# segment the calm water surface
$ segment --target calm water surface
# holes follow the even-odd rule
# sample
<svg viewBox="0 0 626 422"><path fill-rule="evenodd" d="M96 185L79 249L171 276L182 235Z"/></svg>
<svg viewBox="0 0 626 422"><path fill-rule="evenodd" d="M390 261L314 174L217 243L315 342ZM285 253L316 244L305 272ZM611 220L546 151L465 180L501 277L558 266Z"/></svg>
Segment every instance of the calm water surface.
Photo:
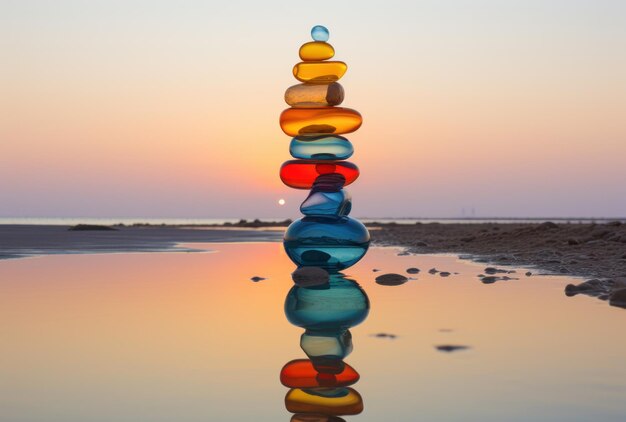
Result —
<svg viewBox="0 0 626 422"><path fill-rule="evenodd" d="M0 262L0 421L289 421L292 416L283 403L288 389L279 383L279 371L289 360L306 357L298 345L303 329L291 325L284 316L284 300L293 284L290 275L294 268L278 243L206 244L217 253L163 253L48 256ZM347 421L622 421L626 419L626 311L587 297L566 298L562 289L572 278L535 276L483 285L476 276L485 267L448 256L398 256L394 249L372 249L360 263L344 272L362 286L371 302L369 317L351 330L355 350L345 359L362 377L353 387L363 399L363 413L344 417ZM387 272L403 273L408 266L422 269L416 279L396 287L375 284L374 277ZM448 353L437 351L435 345L469 345L469 349ZM431 268L460 273L446 278L426 273ZM396 339L375 337L377 333L394 334ZM252 276L268 277L259 283L250 282Z"/></svg>

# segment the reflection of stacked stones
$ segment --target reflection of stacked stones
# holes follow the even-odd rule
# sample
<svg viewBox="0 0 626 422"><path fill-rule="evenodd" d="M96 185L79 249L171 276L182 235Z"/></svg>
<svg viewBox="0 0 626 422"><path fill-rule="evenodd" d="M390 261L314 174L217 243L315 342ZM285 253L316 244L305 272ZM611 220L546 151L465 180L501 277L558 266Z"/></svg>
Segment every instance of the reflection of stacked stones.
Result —
<svg viewBox="0 0 626 422"><path fill-rule="evenodd" d="M327 61L334 56L334 48L328 42L328 29L317 25L312 31L313 42L305 43L300 49L300 56L303 61L295 65L293 71L295 78L304 83L290 87L285 94L285 101L292 107L283 111L280 117L280 126L287 135L294 136L290 145L290 153L296 159L285 162L280 169L280 177L287 186L298 189L311 189L310 194L301 205L300 210L306 216L291 224L285 234L284 243L287 254L298 266L316 266L333 270L341 270L354 264L364 256L369 245L369 232L359 221L348 217L351 207L351 196L342 188L356 180L359 175L358 166L344 160L352 156L353 148L349 140L339 135L353 132L359 128L363 119L357 111L337 106L343 101L344 89L337 81L347 71L347 65L339 61Z"/></svg>
<svg viewBox="0 0 626 422"><path fill-rule="evenodd" d="M369 301L367 295L356 282L348 279L341 273L330 274L328 282L318 284L308 283L306 287L296 284L288 293L285 304L285 313L292 324L306 329L300 340L300 346L309 359L293 360L284 366L280 375L281 382L291 389L287 394L285 401L287 411L298 414L291 421L308 420L303 416L311 414L333 416L359 414L363 409L363 403L360 394L349 386L359 381L359 374L349 365L344 362L344 358L352 352L352 336L349 329L365 320L369 311Z"/></svg>
<svg viewBox="0 0 626 422"><path fill-rule="evenodd" d="M285 233L284 244L286 252L299 268L293 274L294 285L288 293L285 304L285 313L292 324L305 329L299 344L309 359L293 360L284 366L280 375L281 382L290 389L285 399L286 409L295 414L291 421L342 421L338 416L358 414L364 409L361 395L350 386L359 381L359 374L343 360L352 352L352 336L349 329L365 320L369 311L369 300L360 286L337 271L352 266L364 256L369 245L369 233L361 223L347 216L351 209L351 197L343 188L358 178L359 170L354 164L344 161L352 155L353 149L351 142L339 135L356 131L363 121L357 111L336 106L343 102L344 92L342 86L336 82L347 70L346 64L338 61L326 61L334 56L334 48L327 42L329 33L325 27L317 26L312 29L313 42L305 43L300 49L301 62L294 67L294 76L303 83L290 87L285 94L285 100L291 107L281 113L280 124L285 133L293 137L290 146L290 154L296 159L283 163L280 174L282 181L292 188L312 190L299 209L305 216L292 224Z"/></svg>

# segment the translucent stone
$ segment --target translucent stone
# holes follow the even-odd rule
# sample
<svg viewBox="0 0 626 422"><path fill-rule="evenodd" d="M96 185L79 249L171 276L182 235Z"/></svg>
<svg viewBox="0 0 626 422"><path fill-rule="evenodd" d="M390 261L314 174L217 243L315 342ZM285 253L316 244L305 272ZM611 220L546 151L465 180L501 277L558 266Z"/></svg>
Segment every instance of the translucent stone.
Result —
<svg viewBox="0 0 626 422"><path fill-rule="evenodd" d="M317 25L311 28L311 35L314 41L322 41L324 42L329 40L329 30L325 27L321 25Z"/></svg>
<svg viewBox="0 0 626 422"><path fill-rule="evenodd" d="M325 84L339 80L347 71L347 64L341 61L308 61L297 63L293 69L293 74L296 79L302 82L306 82L316 84Z"/></svg>
<svg viewBox="0 0 626 422"><path fill-rule="evenodd" d="M324 286L305 288L296 285L292 287L286 298L284 307L286 316L290 323L308 330L309 334L316 332L337 332L344 331L363 322L369 313L370 302L366 294L360 286L352 280L347 279L341 274L333 274L328 285ZM350 347L346 343L346 350Z"/></svg>
<svg viewBox="0 0 626 422"><path fill-rule="evenodd" d="M290 108L283 111L280 116L280 124L281 128L287 135L294 136L309 136L350 133L355 131L362 125L362 117L358 111L342 107L323 107L321 108Z"/></svg>
<svg viewBox="0 0 626 422"><path fill-rule="evenodd" d="M284 184L295 189L311 189L319 176L330 174L337 174L345 178L344 185L348 185L355 181L359 175L359 171L357 166L349 162L341 161L294 160L289 160L282 164L280 171L280 177Z"/></svg>
<svg viewBox="0 0 626 422"><path fill-rule="evenodd" d="M290 259L298 266L315 266L330 270L341 270L352 266L364 256L369 246L370 238L369 233L363 224L356 220L349 217L330 218L320 217L310 217L306 216L293 222L285 232L283 245Z"/></svg>
<svg viewBox="0 0 626 422"><path fill-rule="evenodd" d="M317 331L307 330L302 334L300 342L300 347L307 355L311 359L322 357L332 358L342 360L353 351L352 336L349 330L333 331Z"/></svg>
<svg viewBox="0 0 626 422"><path fill-rule="evenodd" d="M286 103L292 107L303 108L309 108L331 106L336 106L342 103L344 99L344 89L339 83L335 82L328 84L315 84L305 83L292 86L286 90L284 98Z"/></svg>
<svg viewBox="0 0 626 422"><path fill-rule="evenodd" d="M300 58L304 61L320 61L327 60L333 57L335 53L334 47L326 42L322 41L314 41L312 42L308 42L304 44L300 47L299 54Z"/></svg>
<svg viewBox="0 0 626 422"><path fill-rule="evenodd" d="M342 174L336 173L329 173L318 176L313 184L312 188L314 191L333 192L339 191L346 183L346 178Z"/></svg>
<svg viewBox="0 0 626 422"><path fill-rule="evenodd" d="M363 403L362 398L357 391L349 387L329 390L321 388L302 390L304 389L291 389L287 394L285 398L285 406L288 411L294 413L316 413L335 416L348 415L355 415L363 412Z"/></svg>
<svg viewBox="0 0 626 422"><path fill-rule="evenodd" d="M292 272L292 279L294 282L296 284L303 287L307 287L323 285L328 283L330 279L330 275L325 269L317 267L301 267Z"/></svg>
<svg viewBox="0 0 626 422"><path fill-rule="evenodd" d="M349 140L341 136L318 136L310 137L301 136L299 137L294 137L291 142L289 147L290 153L293 157L303 159L328 160L343 160L348 158L353 155L354 150L353 146Z"/></svg>
<svg viewBox="0 0 626 422"><path fill-rule="evenodd" d="M334 192L312 191L302 204L300 205L300 211L307 216L344 216L348 215L351 209L351 196L346 190L342 189L340 191Z"/></svg>
<svg viewBox="0 0 626 422"><path fill-rule="evenodd" d="M280 375L280 380L283 385L290 388L304 388L327 387L346 387L355 383L359 380L360 376L351 366L345 364L342 372L335 374L320 374L314 367L311 361L307 359L299 359L288 362L282 369Z"/></svg>

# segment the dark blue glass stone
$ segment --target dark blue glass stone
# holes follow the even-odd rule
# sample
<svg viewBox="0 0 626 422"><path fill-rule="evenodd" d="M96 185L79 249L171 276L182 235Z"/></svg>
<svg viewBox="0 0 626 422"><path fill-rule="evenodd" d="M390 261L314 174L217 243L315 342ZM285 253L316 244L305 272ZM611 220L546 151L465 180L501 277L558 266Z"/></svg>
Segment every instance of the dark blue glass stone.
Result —
<svg viewBox="0 0 626 422"><path fill-rule="evenodd" d="M316 266L331 270L340 270L352 266L364 256L369 246L370 240L369 232L361 222L346 216L337 218L307 216L293 222L288 228L284 236L284 247L291 260L298 266Z"/></svg>
<svg viewBox="0 0 626 422"><path fill-rule="evenodd" d="M334 216L338 217L348 215L351 209L351 196L346 190L342 189L335 192L312 191L300 207L300 211L307 216Z"/></svg>
<svg viewBox="0 0 626 422"><path fill-rule="evenodd" d="M367 295L357 283L346 278L341 274L333 274L328 285L308 288L297 286L292 287L287 296L285 303L285 312L288 320L294 325L308 329L307 333L319 332L321 333L330 331L335 332L344 331L364 321L368 314L370 305ZM343 353L348 353L351 347L351 337L337 340L345 345L338 345L339 349L344 348L343 352L329 351L328 355L338 356Z"/></svg>
<svg viewBox="0 0 626 422"><path fill-rule="evenodd" d="M350 141L344 137L340 136L315 136L311 137L296 137L292 139L289 149L292 156L296 158L304 159L327 160L344 160L352 156L354 150Z"/></svg>

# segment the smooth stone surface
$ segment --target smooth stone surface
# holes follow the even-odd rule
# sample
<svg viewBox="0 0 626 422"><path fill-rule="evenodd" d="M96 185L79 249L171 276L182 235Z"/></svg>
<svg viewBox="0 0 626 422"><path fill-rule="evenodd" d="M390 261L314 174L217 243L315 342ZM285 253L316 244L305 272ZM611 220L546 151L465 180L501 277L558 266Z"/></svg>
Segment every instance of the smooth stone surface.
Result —
<svg viewBox="0 0 626 422"><path fill-rule="evenodd" d="M302 45L299 50L299 54L300 58L304 61L320 61L327 60L333 57L335 53L334 49L331 45L324 41L315 41L311 42L308 42Z"/></svg>
<svg viewBox="0 0 626 422"><path fill-rule="evenodd" d="M296 79L302 82L317 84L325 84L339 80L346 72L348 67L343 61L307 61L298 63L293 67L293 74Z"/></svg>
<svg viewBox="0 0 626 422"><path fill-rule="evenodd" d="M352 163L344 161L329 161L307 160L289 160L282 164L280 171L280 177L284 184L295 189L311 189L319 176L329 174L340 174L345 180L344 185L348 185L355 181L359 175L358 167Z"/></svg>
<svg viewBox="0 0 626 422"><path fill-rule="evenodd" d="M300 341L300 347L310 359L325 357L342 360L353 351L352 336L349 330L333 331L317 331L307 330L302 335Z"/></svg>
<svg viewBox="0 0 626 422"><path fill-rule="evenodd" d="M351 196L346 190L342 189L340 191L334 192L312 191L301 205L300 210L305 216L347 216L351 209Z"/></svg>
<svg viewBox="0 0 626 422"><path fill-rule="evenodd" d="M321 25L315 25L311 30L311 37L316 41L321 41L325 42L328 41L329 37L329 30L325 27Z"/></svg>
<svg viewBox="0 0 626 422"><path fill-rule="evenodd" d="M317 267L302 267L295 270L292 274L292 279L294 283L302 287L307 287L323 285L328 283L330 279L330 275L325 269Z"/></svg>
<svg viewBox="0 0 626 422"><path fill-rule="evenodd" d="M369 232L362 223L349 217L330 218L318 217L305 217L293 222L285 232L283 245L290 259L298 266L315 266L324 268L328 270L340 270L352 266L364 256L369 246L370 240Z"/></svg>
<svg viewBox="0 0 626 422"><path fill-rule="evenodd" d="M386 274L378 276L375 280L377 284L387 286L396 286L401 285L407 282L408 278L400 274L390 273L391 274Z"/></svg>
<svg viewBox="0 0 626 422"><path fill-rule="evenodd" d="M313 108L331 106L336 106L342 103L345 95L343 86L336 82L328 84L317 84L303 83L292 86L287 89L284 96L285 102L292 107L301 108Z"/></svg>
<svg viewBox="0 0 626 422"><path fill-rule="evenodd" d="M347 387L348 388L334 389L339 391L329 391L321 388L304 390L300 389L293 389L288 392L285 398L285 405L288 411L294 413L318 413L335 416L348 415L355 415L363 412L363 402L359 393L354 389Z"/></svg>
<svg viewBox="0 0 626 422"><path fill-rule="evenodd" d="M291 361L284 366L280 373L280 380L283 385L290 388L304 388L327 387L346 387L356 383L360 377L358 373L348 364L345 364L342 372L335 374L320 374L314 367L311 361L307 359L299 359Z"/></svg>
<svg viewBox="0 0 626 422"><path fill-rule="evenodd" d="M343 107L324 107L320 108L288 108L281 113L279 121L282 131L290 136L305 136L334 135L350 133L356 131L362 124L362 117L358 111Z"/></svg>
<svg viewBox="0 0 626 422"><path fill-rule="evenodd" d="M347 279L342 274L333 274L328 285L310 288L305 288L298 286L293 286L288 293L285 302L284 308L286 316L291 324L307 329L309 334L316 332L339 332L344 331L363 322L367 317L370 305L368 297L361 287L355 281Z"/></svg>
<svg viewBox="0 0 626 422"><path fill-rule="evenodd" d="M352 156L354 149L350 141L343 136L322 136L306 137L302 136L293 138L289 147L290 154L295 158L303 159L326 160L344 160Z"/></svg>
<svg viewBox="0 0 626 422"><path fill-rule="evenodd" d="M329 192L335 192L341 190L346 183L346 178L342 174L336 173L329 173L318 176L314 183L313 182L312 190L316 191Z"/></svg>
<svg viewBox="0 0 626 422"><path fill-rule="evenodd" d="M415 267L411 267L406 270L407 273L412 274L418 274L420 271L421 270Z"/></svg>

